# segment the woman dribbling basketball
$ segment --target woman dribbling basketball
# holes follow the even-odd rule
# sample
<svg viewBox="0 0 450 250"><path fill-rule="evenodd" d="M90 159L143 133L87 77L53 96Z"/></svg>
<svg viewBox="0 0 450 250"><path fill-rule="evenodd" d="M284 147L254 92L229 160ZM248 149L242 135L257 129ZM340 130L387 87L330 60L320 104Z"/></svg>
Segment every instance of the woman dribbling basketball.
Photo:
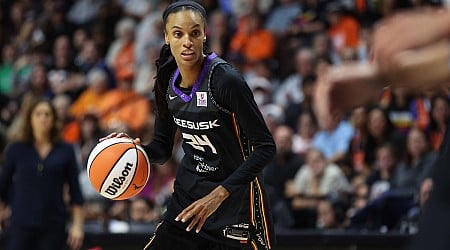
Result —
<svg viewBox="0 0 450 250"><path fill-rule="evenodd" d="M171 157L175 133L178 128L183 138L184 155L177 174L173 193L163 220L145 249L186 249L272 249L274 238L268 205L261 181L261 171L275 154L275 144L262 116L253 98L252 92L239 72L229 64L212 53L204 53L204 46L206 39L206 12L202 6L192 1L181 1L169 5L163 13L164 30L166 43L161 50L160 57L157 61L157 74L155 88L157 111L154 139L150 144L143 146L152 163L163 163ZM114 133L105 138L126 136L121 133Z"/></svg>

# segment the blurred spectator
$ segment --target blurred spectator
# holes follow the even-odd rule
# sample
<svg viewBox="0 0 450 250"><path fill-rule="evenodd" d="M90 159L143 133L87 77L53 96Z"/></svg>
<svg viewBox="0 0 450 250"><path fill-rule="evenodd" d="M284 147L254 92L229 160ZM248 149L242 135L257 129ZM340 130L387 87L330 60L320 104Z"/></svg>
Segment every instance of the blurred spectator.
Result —
<svg viewBox="0 0 450 250"><path fill-rule="evenodd" d="M260 107L261 111L261 112L268 127L270 132L273 134L276 129L279 125L284 124L284 119L285 119L284 115L284 111L282 107L278 105L269 103L271 104L267 104Z"/></svg>
<svg viewBox="0 0 450 250"><path fill-rule="evenodd" d="M330 60L329 64L332 64L332 58L336 63L339 60L332 47L332 44L330 38L326 32L319 32L314 35L312 41L312 45L311 47L315 54L317 58L330 58Z"/></svg>
<svg viewBox="0 0 450 250"><path fill-rule="evenodd" d="M392 125L385 110L378 106L370 108L368 112L368 136L364 151L364 161L366 164L373 165L375 161L375 153L376 149L386 143L394 144L397 149L402 149L403 141L403 137L394 130Z"/></svg>
<svg viewBox="0 0 450 250"><path fill-rule="evenodd" d="M285 108L285 123L293 128L297 127L297 120L301 113L306 112L313 109L313 105L314 91L315 91L317 78L315 74L310 75L306 75L302 80L300 85L301 89L301 93L303 94L303 100L300 102L294 102L289 104Z"/></svg>
<svg viewBox="0 0 450 250"><path fill-rule="evenodd" d="M427 178L421 183L420 190L418 195L419 197L417 202L414 206L409 209L407 213L400 221L398 227L398 231L405 233L414 234L418 232L419 228L419 222L420 216L422 212L430 194L433 186L433 182L431 178Z"/></svg>
<svg viewBox="0 0 450 250"><path fill-rule="evenodd" d="M430 123L428 129L428 133L430 138L430 142L433 148L436 152L439 150L443 140L446 127L446 123L450 116L450 105L448 97L439 95L432 99L430 114Z"/></svg>
<svg viewBox="0 0 450 250"><path fill-rule="evenodd" d="M136 92L150 99L154 98L153 90L154 86L154 78L156 75L156 67L155 63L154 63L159 56L159 51L163 43L162 39L161 41L156 41L152 43L147 44L145 50L143 51L147 59L143 62L138 65L135 74L136 76L133 83L133 87Z"/></svg>
<svg viewBox="0 0 450 250"><path fill-rule="evenodd" d="M232 13L236 18L240 18L243 16L250 14L250 13L255 11L262 14L263 15L267 14L270 10L274 1L272 0L231 0L232 12Z"/></svg>
<svg viewBox="0 0 450 250"><path fill-rule="evenodd" d="M313 139L318 129L318 126L316 118L313 112L308 110L304 110L300 115L297 120L297 132L293 136L293 153L303 156L313 147Z"/></svg>
<svg viewBox="0 0 450 250"><path fill-rule="evenodd" d="M348 163L351 167L351 172L350 174L351 178L361 176L366 177L370 171L371 166L365 162L365 149L368 137L368 128L367 124L368 120L368 112L366 107L362 106L356 108L352 111L351 120L352 125L355 130L355 132L350 142L348 154Z"/></svg>
<svg viewBox="0 0 450 250"><path fill-rule="evenodd" d="M72 98L70 99L76 98L84 86L84 77L77 69L74 63L73 53L71 45L69 36L65 35L62 35L57 37L54 44L52 58L53 60L47 75L50 87L53 93L58 94L67 94Z"/></svg>
<svg viewBox="0 0 450 250"><path fill-rule="evenodd" d="M71 115L78 119L82 118L85 114L90 113L99 114L99 106L108 91L108 80L106 72L98 68L94 68L88 73L87 78L88 88L82 92L78 98L71 104L70 111Z"/></svg>
<svg viewBox="0 0 450 250"><path fill-rule="evenodd" d="M121 3L125 16L131 17L131 18L139 20L141 19L154 8L151 4L155 1L141 0L128 0L126 1L118 1Z"/></svg>
<svg viewBox="0 0 450 250"><path fill-rule="evenodd" d="M5 44L1 49L0 74L0 94L7 95L11 95L14 89L13 83L14 85L15 68L14 70L15 54L16 52L14 46L11 44Z"/></svg>
<svg viewBox="0 0 450 250"><path fill-rule="evenodd" d="M311 149L306 155L306 164L302 166L295 176L294 181L287 181L285 192L287 197L292 199L291 206L294 212L294 216L296 217L296 226L305 227L315 227L315 213L319 199L325 196L332 194L346 193L350 190L350 186L346 178L343 173L337 165L328 163L323 153L316 149Z"/></svg>
<svg viewBox="0 0 450 250"><path fill-rule="evenodd" d="M265 24L265 28L271 32L277 37L284 37L289 30L289 26L294 18L298 16L301 12L301 6L299 2L294 0L280 0L278 5L275 6L270 12L266 20Z"/></svg>
<svg viewBox="0 0 450 250"><path fill-rule="evenodd" d="M94 19L98 14L100 8L104 3L106 1L100 0L95 1L89 0L77 0L79 1L75 1L68 11L67 16L68 21L78 26L82 26L87 27Z"/></svg>
<svg viewBox="0 0 450 250"><path fill-rule="evenodd" d="M304 96L302 90L302 81L305 77L313 74L315 70L315 60L316 58L313 51L309 48L301 48L296 51L295 57L295 73L291 74L289 77L284 80L274 94L274 102L284 107L285 107L292 103L299 103L303 101Z"/></svg>
<svg viewBox="0 0 450 250"><path fill-rule="evenodd" d="M136 197L136 198L131 199L130 203L129 214L129 221L131 224L134 223L146 223L155 222L159 220L160 219L160 215L159 214L155 208L155 204L149 200L145 198L140 197Z"/></svg>
<svg viewBox="0 0 450 250"><path fill-rule="evenodd" d="M354 129L350 123L342 118L342 115L336 115L333 120L332 124L330 123L330 128L323 128L318 131L315 135L313 139L313 144L314 148L320 150L328 161L337 163L343 161L349 149L349 145L352 138L354 134Z"/></svg>
<svg viewBox="0 0 450 250"><path fill-rule="evenodd" d="M415 95L414 98L411 102L410 107L409 107L413 117L414 125L412 125L419 128L422 130L426 130L428 127L430 123L430 118L431 102L436 92L428 90L426 90L422 92Z"/></svg>
<svg viewBox="0 0 450 250"><path fill-rule="evenodd" d="M342 58L344 50L349 48L354 49L358 48L359 42L359 38L360 26L358 22L352 17L345 14L345 8L340 3L336 2L332 3L329 3L326 8L327 14L327 19L330 25L328 29L328 33L331 39L334 49Z"/></svg>
<svg viewBox="0 0 450 250"><path fill-rule="evenodd" d="M311 44L312 39L313 35L317 33L325 30L327 18L326 17L325 6L326 8L327 1L315 0L308 0L303 3L302 7L302 11L294 20L290 26L290 34L297 37L301 40L301 44Z"/></svg>
<svg viewBox="0 0 450 250"><path fill-rule="evenodd" d="M383 193L394 187L396 169L398 168L399 158L397 150L392 144L386 143L376 149L376 160L375 165L373 168L373 172L367 177L366 182L368 189L368 196L370 200L376 199Z"/></svg>
<svg viewBox="0 0 450 250"><path fill-rule="evenodd" d="M59 119L61 123L61 136L64 141L71 144L78 142L80 138L80 129L78 121L70 114L70 105L71 101L69 96L60 94L62 95L57 95L52 99L52 103L56 110Z"/></svg>
<svg viewBox="0 0 450 250"><path fill-rule="evenodd" d="M231 61L236 61L243 60L244 66L242 69L244 72L256 62L262 60L274 58L275 53L276 41L272 34L261 26L261 17L259 13L253 12L248 15L241 21L237 31L231 38L230 47L230 57Z"/></svg>
<svg viewBox="0 0 450 250"><path fill-rule="evenodd" d="M290 127L281 125L274 131L274 139L277 150L274 160L264 168L264 181L266 185L266 189L271 199L272 212L274 217L274 222L277 227L288 227L292 226L292 219L289 213L289 205L287 204L287 200L284 193L285 185L288 180L292 180L299 169L303 164L303 159L294 153L292 149L293 130Z"/></svg>
<svg viewBox="0 0 450 250"><path fill-rule="evenodd" d="M150 113L150 105L147 99L135 92L132 85L133 77L127 78L119 78L117 88L109 90L103 97L97 108L102 125L107 131L117 126L124 126L131 130L132 133L138 133L147 124Z"/></svg>
<svg viewBox="0 0 450 250"><path fill-rule="evenodd" d="M362 62L366 62L370 60L370 53L373 41L372 40L373 35L373 31L372 27L366 27L362 26L359 35L359 41L358 46L356 50L358 61Z"/></svg>
<svg viewBox="0 0 450 250"><path fill-rule="evenodd" d="M78 68L78 70L84 74L88 74L91 70L95 69L99 69L104 71L107 75L108 87L111 88L116 87L116 80L114 74L111 69L106 63L106 62L100 55L100 49L94 41L89 39L84 41L81 48L80 52L75 59L75 64Z"/></svg>
<svg viewBox="0 0 450 250"><path fill-rule="evenodd" d="M260 107L267 104L271 103L272 91L272 86L268 79L264 77L255 75L251 76L247 76L247 82L253 93L256 104Z"/></svg>
<svg viewBox="0 0 450 250"><path fill-rule="evenodd" d="M71 42L76 53L80 53L82 50L83 46L86 41L90 39L90 35L88 30L89 29L80 27L76 29L75 29L72 36L72 40Z"/></svg>
<svg viewBox="0 0 450 250"><path fill-rule="evenodd" d="M67 9L67 2L63 1L52 1L48 0L44 2L44 11L39 18L38 25L33 32L35 36L39 36L38 42L39 40L50 46L49 48L52 48L56 42L57 38L63 36L70 36L74 30L74 26L66 19Z"/></svg>
<svg viewBox="0 0 450 250"><path fill-rule="evenodd" d="M405 137L409 130L413 125L414 121L413 115L410 109L411 104L413 97L411 93L408 93L408 90L405 88L396 88L391 90L390 100L387 109L388 115L391 122L395 130L400 134Z"/></svg>
<svg viewBox="0 0 450 250"><path fill-rule="evenodd" d="M134 20L130 18L123 18L117 23L116 28L116 37L109 47L107 52L106 59L107 64L114 70L117 81L126 78L134 77L134 71L135 67L134 62L134 48L135 44L134 39L135 38L134 31L136 24Z"/></svg>
<svg viewBox="0 0 450 250"><path fill-rule="evenodd" d="M346 207L345 203L337 198L332 197L328 197L319 201L317 207L317 223L316 227L320 229L328 229L326 230L333 229L335 230L340 229L344 229L346 220Z"/></svg>
<svg viewBox="0 0 450 250"><path fill-rule="evenodd" d="M20 131L8 147L5 153L5 159L0 177L0 187L1 201L9 205L11 209L11 216L9 220L10 231L7 249L35 249L38 245L40 249L63 249L67 242L72 249L80 249L83 241L83 218L82 209L83 199L78 181L78 169L73 148L60 140L58 128L58 117L50 101L40 99L32 102L25 114ZM67 184L70 197L70 205L72 213L72 224L66 237L67 210L63 195Z"/></svg>
<svg viewBox="0 0 450 250"><path fill-rule="evenodd" d="M412 128L408 134L406 145L406 155L405 160L400 163L396 170L394 183L396 183L394 187L400 192L406 195L414 196L414 194L419 192L420 184L427 178L431 176L431 168L437 158L437 154L431 148L428 142L428 139L425 133L421 130L417 128Z"/></svg>
<svg viewBox="0 0 450 250"><path fill-rule="evenodd" d="M112 202L108 208L107 213L108 224L107 227L108 232L113 233L128 233L130 227L128 223L129 219L129 207L130 201L128 200L116 200Z"/></svg>
<svg viewBox="0 0 450 250"><path fill-rule="evenodd" d="M143 19L139 22L136 28L135 39L135 49L134 53L135 61L138 67L148 65L154 65L154 60L148 56L148 48L151 47L156 46L156 44L164 42L164 38L162 34L164 34L161 16L163 11L167 5L168 1L164 0L154 7L154 10L145 15ZM158 53L162 45L158 47Z"/></svg>
<svg viewBox="0 0 450 250"><path fill-rule="evenodd" d="M215 53L223 58L228 58L228 50L230 46L231 33L229 29L229 18L226 13L220 11L216 11L211 13L209 17L207 29L207 34L208 38L206 42L207 42L207 47L209 51L214 51Z"/></svg>

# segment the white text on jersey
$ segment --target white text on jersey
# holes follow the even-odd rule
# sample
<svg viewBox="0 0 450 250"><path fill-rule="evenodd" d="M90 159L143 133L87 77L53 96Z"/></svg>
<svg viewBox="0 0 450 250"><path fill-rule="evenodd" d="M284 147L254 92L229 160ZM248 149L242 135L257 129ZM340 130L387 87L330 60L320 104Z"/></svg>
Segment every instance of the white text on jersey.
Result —
<svg viewBox="0 0 450 250"><path fill-rule="evenodd" d="M196 130L206 130L211 129L215 127L219 127L221 125L217 124L218 120L217 119L212 121L204 121L198 122L190 121L173 117L175 124L176 124L181 127Z"/></svg>

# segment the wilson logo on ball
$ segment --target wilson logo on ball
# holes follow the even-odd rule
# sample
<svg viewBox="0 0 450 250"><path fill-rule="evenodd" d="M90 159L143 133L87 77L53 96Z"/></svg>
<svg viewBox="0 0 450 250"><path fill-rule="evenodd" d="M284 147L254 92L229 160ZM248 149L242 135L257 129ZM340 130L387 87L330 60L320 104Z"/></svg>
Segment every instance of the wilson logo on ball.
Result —
<svg viewBox="0 0 450 250"><path fill-rule="evenodd" d="M131 169L132 171L133 164L127 162L123 170L122 171L121 176L119 177L114 178L111 184L106 188L105 193L112 195L112 196L116 195L119 190L121 190L121 189L123 185L126 180L126 177L129 176Z"/></svg>

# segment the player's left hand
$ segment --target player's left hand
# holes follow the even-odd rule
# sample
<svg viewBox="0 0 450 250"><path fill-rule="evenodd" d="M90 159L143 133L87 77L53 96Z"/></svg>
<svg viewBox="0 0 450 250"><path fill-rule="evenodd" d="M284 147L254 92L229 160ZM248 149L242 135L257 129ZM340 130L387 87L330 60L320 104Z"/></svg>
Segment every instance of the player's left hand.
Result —
<svg viewBox="0 0 450 250"><path fill-rule="evenodd" d="M186 229L187 232L191 231L195 226L197 234L200 231L208 217L213 214L225 199L229 196L229 192L222 186L219 186L216 188L207 195L193 203L185 209L177 216L175 220L178 221L187 222L192 219L190 223Z"/></svg>
<svg viewBox="0 0 450 250"><path fill-rule="evenodd" d="M84 233L83 229L79 226L73 225L70 229L68 234L67 243L71 250L77 250L81 249L83 243Z"/></svg>

